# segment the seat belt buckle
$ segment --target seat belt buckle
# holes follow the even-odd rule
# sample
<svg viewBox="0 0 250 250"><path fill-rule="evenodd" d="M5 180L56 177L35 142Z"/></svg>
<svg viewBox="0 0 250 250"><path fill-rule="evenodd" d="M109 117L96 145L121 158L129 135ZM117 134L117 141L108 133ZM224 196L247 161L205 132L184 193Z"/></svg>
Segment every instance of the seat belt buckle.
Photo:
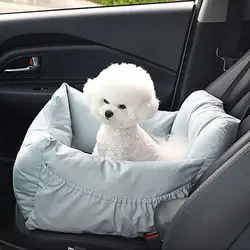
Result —
<svg viewBox="0 0 250 250"><path fill-rule="evenodd" d="M148 240L152 240L158 238L159 238L159 237L158 233L154 232L155 233L148 233L144 234L144 239Z"/></svg>
<svg viewBox="0 0 250 250"><path fill-rule="evenodd" d="M232 58L220 56L218 47L216 50L216 56L222 60L223 62L223 70L224 72L230 68L234 63L238 61L238 58Z"/></svg>
<svg viewBox="0 0 250 250"><path fill-rule="evenodd" d="M148 243L148 248L154 250L160 249L158 250L160 250L162 245L162 240L161 242L160 237L158 233L154 232L155 233L148 233L144 234L144 238Z"/></svg>

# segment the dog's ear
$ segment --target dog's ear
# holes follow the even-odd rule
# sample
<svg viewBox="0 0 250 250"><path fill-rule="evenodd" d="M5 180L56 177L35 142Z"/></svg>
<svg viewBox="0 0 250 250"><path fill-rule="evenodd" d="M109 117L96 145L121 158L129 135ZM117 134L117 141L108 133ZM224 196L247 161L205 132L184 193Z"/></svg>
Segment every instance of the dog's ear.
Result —
<svg viewBox="0 0 250 250"><path fill-rule="evenodd" d="M98 99L98 83L96 79L88 79L83 88L83 95L85 98L90 108L92 115L98 117L99 102Z"/></svg>
<svg viewBox="0 0 250 250"><path fill-rule="evenodd" d="M152 118L156 113L159 107L159 101L156 97L152 97L150 101L142 104L137 113L137 117L138 116L140 120L146 120Z"/></svg>
<svg viewBox="0 0 250 250"><path fill-rule="evenodd" d="M96 91L96 87L95 80L93 79L88 79L83 88L83 94L87 101L90 103L92 102Z"/></svg>

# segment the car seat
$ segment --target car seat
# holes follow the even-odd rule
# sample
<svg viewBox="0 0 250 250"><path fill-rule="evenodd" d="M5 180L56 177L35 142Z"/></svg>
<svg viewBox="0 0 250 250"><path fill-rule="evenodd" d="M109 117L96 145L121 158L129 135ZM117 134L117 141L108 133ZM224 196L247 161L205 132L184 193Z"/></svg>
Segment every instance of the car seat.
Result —
<svg viewBox="0 0 250 250"><path fill-rule="evenodd" d="M242 59L209 86L206 90L211 94L219 98L223 101L225 110L230 114L242 120L238 133L238 140L217 160L212 164L197 182L189 198L186 199L160 203L155 212L155 227L164 243L161 249L250 249L250 232L249 227L250 217L249 213L250 203L250 183L249 179L250 175L250 165L249 167L250 155L249 151L250 142L250 52L248 51Z"/></svg>
<svg viewBox="0 0 250 250"><path fill-rule="evenodd" d="M80 235L51 232L47 232L39 230L30 231L26 229L25 222L17 205L16 209L15 222L16 226L17 238L22 244L31 249L43 250L46 249L55 250L68 249L68 247L82 247L88 249L115 249L119 250L138 249L163 249L161 250L174 249L250 249L250 175L250 105L250 51L248 51L239 61L211 84L206 91L223 101L226 112L240 119L241 123L239 128L237 142L231 147L217 160L213 163L201 177L196 184L193 191L188 198L163 202L159 204L155 211L155 227L159 237L150 237L131 239L115 236L107 236L87 234Z"/></svg>

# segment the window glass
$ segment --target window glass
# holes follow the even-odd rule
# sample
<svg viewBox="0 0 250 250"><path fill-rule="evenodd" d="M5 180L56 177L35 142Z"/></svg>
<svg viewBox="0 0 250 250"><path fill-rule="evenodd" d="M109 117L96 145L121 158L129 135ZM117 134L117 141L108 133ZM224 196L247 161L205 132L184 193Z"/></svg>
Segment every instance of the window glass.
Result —
<svg viewBox="0 0 250 250"><path fill-rule="evenodd" d="M17 12L31 11L44 10L54 9L77 8L86 8L91 7L110 6L125 5L140 4L153 3L176 2L181 0L0 0L0 13Z"/></svg>

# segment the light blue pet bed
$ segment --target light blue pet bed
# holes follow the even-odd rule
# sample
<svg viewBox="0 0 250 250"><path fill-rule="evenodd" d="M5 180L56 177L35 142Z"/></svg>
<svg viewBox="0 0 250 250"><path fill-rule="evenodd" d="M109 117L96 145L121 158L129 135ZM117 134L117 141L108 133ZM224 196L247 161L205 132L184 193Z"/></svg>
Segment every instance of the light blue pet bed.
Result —
<svg viewBox="0 0 250 250"><path fill-rule="evenodd" d="M95 143L95 137L100 125L91 115L81 92L64 83L54 94L52 98L37 116L28 130L16 160L14 168L14 190L16 198L26 222L27 228L31 230L36 228L53 231L80 233L87 232L99 234L121 235L127 237L139 237L142 233L154 231L153 216L155 208L160 201L186 197L195 182L206 168L229 147L235 140L240 120L224 113L222 102L204 91L196 91L186 99L179 112L166 112L160 111L151 120L141 122L141 126L154 135L159 135L171 133L182 135L188 138L190 148L187 160L171 162L127 162L107 160L99 157L90 155Z"/></svg>

